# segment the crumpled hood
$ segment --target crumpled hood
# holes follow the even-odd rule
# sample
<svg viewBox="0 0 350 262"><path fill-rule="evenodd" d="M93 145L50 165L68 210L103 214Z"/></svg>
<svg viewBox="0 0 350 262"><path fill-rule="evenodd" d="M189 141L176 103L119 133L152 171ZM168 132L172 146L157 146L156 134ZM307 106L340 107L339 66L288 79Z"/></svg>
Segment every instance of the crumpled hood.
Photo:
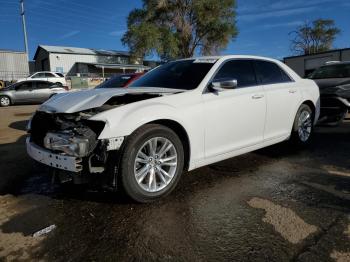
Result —
<svg viewBox="0 0 350 262"><path fill-rule="evenodd" d="M50 99L41 105L41 107L37 110L40 111L58 113L73 113L99 107L106 103L110 98L117 96L121 96L127 94L140 94L144 93L151 94L170 94L179 92L183 92L184 90L175 89L159 88L137 88L133 89L123 88L98 88L100 89L95 89L73 92L69 92L55 95Z"/></svg>

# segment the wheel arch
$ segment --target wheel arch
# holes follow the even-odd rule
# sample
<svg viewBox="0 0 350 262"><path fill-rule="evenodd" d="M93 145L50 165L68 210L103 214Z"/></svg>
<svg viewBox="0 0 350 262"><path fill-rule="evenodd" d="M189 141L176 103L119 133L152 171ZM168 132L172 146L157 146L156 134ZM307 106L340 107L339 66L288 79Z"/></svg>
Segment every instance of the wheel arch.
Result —
<svg viewBox="0 0 350 262"><path fill-rule="evenodd" d="M184 158L185 160L184 165L184 169L187 171L189 167L190 163L190 157L191 153L189 136L188 136L187 132L183 126L179 123L176 121L168 119L158 119L160 120L156 120L146 123L147 124L157 124L165 126L169 128L175 132L179 137L183 145L184 149Z"/></svg>
<svg viewBox="0 0 350 262"><path fill-rule="evenodd" d="M316 114L316 107L312 101L310 100L305 100L301 105L305 104L306 105L310 107L313 113L313 120L315 120Z"/></svg>

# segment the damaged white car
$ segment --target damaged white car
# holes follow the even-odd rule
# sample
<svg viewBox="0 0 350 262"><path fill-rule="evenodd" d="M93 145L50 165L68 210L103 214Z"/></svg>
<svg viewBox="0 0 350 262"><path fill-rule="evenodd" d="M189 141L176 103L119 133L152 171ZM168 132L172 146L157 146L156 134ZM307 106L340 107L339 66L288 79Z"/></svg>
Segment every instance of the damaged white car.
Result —
<svg viewBox="0 0 350 262"><path fill-rule="evenodd" d="M291 138L297 144L307 144L312 136L313 127L319 117L319 89L313 81L301 79L296 73L279 61L267 58L247 56L224 56L180 60L167 63L151 71L125 89L106 88L56 95L41 106L32 118L28 128L27 151L32 158L55 169L62 181L71 180L77 183L86 182L94 179L111 189L122 187L129 196L138 202L149 202L169 194L176 186L184 170L191 170L283 141Z"/></svg>

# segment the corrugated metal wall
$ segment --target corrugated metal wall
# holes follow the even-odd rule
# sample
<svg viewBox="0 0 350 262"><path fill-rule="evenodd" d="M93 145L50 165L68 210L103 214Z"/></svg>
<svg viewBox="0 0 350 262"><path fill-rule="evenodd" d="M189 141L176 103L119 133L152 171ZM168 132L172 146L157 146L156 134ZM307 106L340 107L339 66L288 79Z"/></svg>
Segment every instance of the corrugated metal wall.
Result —
<svg viewBox="0 0 350 262"><path fill-rule="evenodd" d="M88 55L70 54L60 54L52 53L49 55L50 67L51 71L56 71L61 72L72 75L76 73L75 70L74 65L77 63L122 63L127 64L129 61L123 57L109 56Z"/></svg>
<svg viewBox="0 0 350 262"><path fill-rule="evenodd" d="M22 77L28 76L29 72L29 66L26 54L21 52L17 52L5 51L0 50L0 80L4 80L8 81L15 80Z"/></svg>

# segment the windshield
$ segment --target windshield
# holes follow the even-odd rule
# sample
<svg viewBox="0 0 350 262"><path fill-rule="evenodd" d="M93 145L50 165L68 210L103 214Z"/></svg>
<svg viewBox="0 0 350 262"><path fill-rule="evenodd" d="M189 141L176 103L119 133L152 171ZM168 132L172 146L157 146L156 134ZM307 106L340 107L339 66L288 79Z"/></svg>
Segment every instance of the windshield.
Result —
<svg viewBox="0 0 350 262"><path fill-rule="evenodd" d="M323 66L317 69L310 75L310 79L316 79L335 78L346 78L350 77L350 64L336 64L338 65L333 65Z"/></svg>
<svg viewBox="0 0 350 262"><path fill-rule="evenodd" d="M132 77L132 75L118 75L120 76L115 76L104 82L96 87L97 88L117 88L124 87L127 83Z"/></svg>
<svg viewBox="0 0 350 262"><path fill-rule="evenodd" d="M200 83L212 67L215 61L202 60L198 59L196 60L182 60L178 61L170 62L159 67L149 72L138 80L132 83L129 87L133 88L142 87L157 87L173 89L178 89L191 90L197 88Z"/></svg>

